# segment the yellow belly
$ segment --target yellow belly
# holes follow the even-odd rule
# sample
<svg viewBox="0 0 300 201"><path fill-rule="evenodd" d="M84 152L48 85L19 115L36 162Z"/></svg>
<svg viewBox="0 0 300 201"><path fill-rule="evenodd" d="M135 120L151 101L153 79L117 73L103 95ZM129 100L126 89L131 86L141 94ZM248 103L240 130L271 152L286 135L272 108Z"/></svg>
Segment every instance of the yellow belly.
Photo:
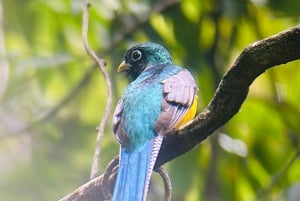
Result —
<svg viewBox="0 0 300 201"><path fill-rule="evenodd" d="M198 96L196 95L192 104L189 110L185 115L175 126L176 129L178 129L186 124L193 119L196 113L197 108Z"/></svg>

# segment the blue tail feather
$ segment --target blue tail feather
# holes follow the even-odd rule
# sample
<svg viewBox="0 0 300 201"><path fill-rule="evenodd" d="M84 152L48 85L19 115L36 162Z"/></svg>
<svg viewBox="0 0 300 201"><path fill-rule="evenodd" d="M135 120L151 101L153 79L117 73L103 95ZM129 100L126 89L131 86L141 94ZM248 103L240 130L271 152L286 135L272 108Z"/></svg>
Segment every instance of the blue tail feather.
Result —
<svg viewBox="0 0 300 201"><path fill-rule="evenodd" d="M160 136L158 141L155 137L137 150L128 151L125 147L121 147L120 156L119 169L117 179L115 184L113 196L112 201L144 201L146 198L148 187L149 182L151 174L158 152L157 147L161 147L160 146L162 139Z"/></svg>

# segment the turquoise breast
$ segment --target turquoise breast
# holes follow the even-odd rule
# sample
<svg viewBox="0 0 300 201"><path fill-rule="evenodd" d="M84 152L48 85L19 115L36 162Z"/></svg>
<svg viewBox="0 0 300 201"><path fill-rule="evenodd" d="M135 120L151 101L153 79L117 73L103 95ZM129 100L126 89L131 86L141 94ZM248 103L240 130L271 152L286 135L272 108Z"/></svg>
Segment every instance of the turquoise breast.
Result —
<svg viewBox="0 0 300 201"><path fill-rule="evenodd" d="M152 67L145 71L134 81L128 85L124 93L124 101L122 117L124 129L130 140L129 144L128 151L136 149L140 147L155 136L154 127L157 120L160 114L161 110L161 105L163 97L162 90L162 86L161 82L170 76L175 74L181 70L181 68L177 66L168 64L169 65L159 65Z"/></svg>

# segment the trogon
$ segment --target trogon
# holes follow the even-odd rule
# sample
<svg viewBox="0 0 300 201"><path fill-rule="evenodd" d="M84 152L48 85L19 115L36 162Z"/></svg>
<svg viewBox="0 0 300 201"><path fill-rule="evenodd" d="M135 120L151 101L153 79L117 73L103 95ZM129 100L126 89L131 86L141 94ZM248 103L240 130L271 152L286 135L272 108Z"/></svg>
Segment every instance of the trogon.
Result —
<svg viewBox="0 0 300 201"><path fill-rule="evenodd" d="M125 54L124 61L118 66L118 72L124 72L130 81L116 107L113 116L113 130L120 145L120 154L118 174L114 188L112 201L145 201L147 195L151 174L157 158L165 133L173 129L177 129L192 119L196 113L197 103L197 85L191 73L187 70L174 64L168 51L161 45L154 43L144 43L131 47Z"/></svg>

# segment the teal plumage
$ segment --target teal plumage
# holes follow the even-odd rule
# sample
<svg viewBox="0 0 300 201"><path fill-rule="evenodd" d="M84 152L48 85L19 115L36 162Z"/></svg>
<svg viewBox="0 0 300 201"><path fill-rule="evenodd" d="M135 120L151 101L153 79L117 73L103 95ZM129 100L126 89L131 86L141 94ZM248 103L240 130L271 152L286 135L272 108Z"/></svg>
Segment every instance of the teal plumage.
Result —
<svg viewBox="0 0 300 201"><path fill-rule="evenodd" d="M122 97L115 110L113 120L113 129L121 146L120 153L120 161L118 175L114 190L113 201L141 201L146 199L150 177L162 142L164 133L169 130L174 128L184 117L192 107L197 89L194 79L188 71L178 66L172 64L172 58L166 49L159 45L154 43L145 43L135 46L128 50L125 56L125 60L119 67L119 71L124 71L132 82L127 86Z"/></svg>
<svg viewBox="0 0 300 201"><path fill-rule="evenodd" d="M179 71L179 68L171 65L165 66L161 65L152 68L146 71L136 80L131 83L126 89L124 95L126 98L124 101L123 118L126 123L124 123L124 127L125 131L131 140L130 149L137 148L148 140L152 138L156 135L153 128L158 118L161 111L161 104L163 98L161 94L162 90L161 82L171 75ZM143 131L143 135L141 135L141 131ZM156 94L160 94L159 96Z"/></svg>

